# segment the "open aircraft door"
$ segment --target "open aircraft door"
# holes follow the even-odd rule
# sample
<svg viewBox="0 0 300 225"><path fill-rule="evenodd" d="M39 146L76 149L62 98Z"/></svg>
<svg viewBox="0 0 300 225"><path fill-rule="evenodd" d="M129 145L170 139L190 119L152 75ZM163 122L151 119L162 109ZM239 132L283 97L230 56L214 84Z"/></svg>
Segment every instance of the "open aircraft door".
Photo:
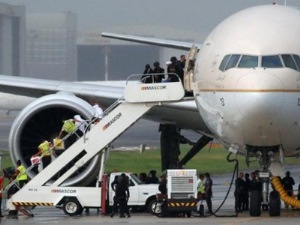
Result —
<svg viewBox="0 0 300 225"><path fill-rule="evenodd" d="M193 83L194 69L196 57L199 50L196 46L193 45L190 50L187 59L186 57L186 61L184 71L184 89L189 92L193 91Z"/></svg>

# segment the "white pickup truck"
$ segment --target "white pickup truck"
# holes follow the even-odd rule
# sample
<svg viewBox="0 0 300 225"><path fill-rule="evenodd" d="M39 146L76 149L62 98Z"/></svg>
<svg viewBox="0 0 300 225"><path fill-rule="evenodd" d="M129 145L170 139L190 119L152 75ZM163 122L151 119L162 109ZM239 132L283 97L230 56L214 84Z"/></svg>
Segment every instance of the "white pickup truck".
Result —
<svg viewBox="0 0 300 225"><path fill-rule="evenodd" d="M129 185L130 197L128 201L128 206L130 207L137 208L146 207L147 211L151 212L153 210L151 210L153 206L156 202L156 194L159 193L158 186L158 184L143 184L137 176L132 173L125 173L129 178ZM110 207L114 204L113 203L114 192L111 187L111 183L114 181L115 177L121 175L121 172L114 172L109 175L108 183L107 181L108 187L108 204Z"/></svg>

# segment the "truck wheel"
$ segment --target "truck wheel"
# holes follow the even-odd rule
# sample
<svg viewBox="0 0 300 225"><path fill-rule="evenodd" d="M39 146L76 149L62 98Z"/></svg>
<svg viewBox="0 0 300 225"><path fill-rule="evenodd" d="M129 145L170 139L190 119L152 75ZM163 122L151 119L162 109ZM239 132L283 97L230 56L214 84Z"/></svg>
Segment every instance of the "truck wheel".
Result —
<svg viewBox="0 0 300 225"><path fill-rule="evenodd" d="M82 213L83 209L83 208L80 204L77 199L70 198L65 201L63 205L63 209L64 213L70 216L74 216L79 214Z"/></svg>
<svg viewBox="0 0 300 225"><path fill-rule="evenodd" d="M146 207L148 212L153 213L151 214L155 214L155 211L154 211L156 207L157 201L156 199L153 199L149 201Z"/></svg>

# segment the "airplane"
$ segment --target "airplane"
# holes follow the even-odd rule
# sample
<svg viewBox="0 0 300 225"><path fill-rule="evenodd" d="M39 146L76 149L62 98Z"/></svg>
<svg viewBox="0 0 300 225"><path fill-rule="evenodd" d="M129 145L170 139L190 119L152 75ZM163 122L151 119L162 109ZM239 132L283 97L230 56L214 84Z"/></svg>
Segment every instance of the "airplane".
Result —
<svg viewBox="0 0 300 225"><path fill-rule="evenodd" d="M187 58L183 83L186 90L194 92L192 97L185 97L181 102L165 104L160 107L154 107L143 118L159 122L161 126L162 167L172 168L183 165L213 139L218 140L229 151L229 155L236 154L244 155L248 165L255 159L259 161L262 169L260 174L263 185L263 199L261 204L260 192L252 192L250 200L250 216L261 216L261 209L269 211L270 216L280 216L280 199L278 193L273 191L269 192L269 183L270 177L283 176L284 157L295 157L299 155L300 143L298 137L300 133L300 119L299 115L300 105L300 44L299 40L300 30L298 23L300 19L300 11L295 8L273 4L248 8L234 14L223 21L211 32L202 44L174 41L129 35L109 33L102 33L103 37L112 38L190 51ZM98 101L102 106L107 107L122 96L124 89L124 83L113 82L89 83L54 81L40 79L16 77L0 75L0 85L2 92L38 98L23 109L15 120L10 133L9 144L12 158L14 162L20 157L24 162L33 154L41 138L52 137L60 129L62 116L80 114L85 118L91 118L93 113L90 101ZM178 151L180 136L180 129L191 129L202 135L183 159L178 160ZM95 159L86 170L74 180L74 184L87 176L97 163ZM274 185L281 193L282 189Z"/></svg>

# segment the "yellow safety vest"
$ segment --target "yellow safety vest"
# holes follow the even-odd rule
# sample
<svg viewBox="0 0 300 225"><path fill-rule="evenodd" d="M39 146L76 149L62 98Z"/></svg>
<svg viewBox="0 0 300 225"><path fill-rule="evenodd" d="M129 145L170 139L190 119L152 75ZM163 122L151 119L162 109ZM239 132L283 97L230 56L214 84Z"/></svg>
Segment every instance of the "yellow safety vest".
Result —
<svg viewBox="0 0 300 225"><path fill-rule="evenodd" d="M63 130L68 133L70 133L76 130L77 127L74 122L70 119L71 120L65 120L63 126L62 130Z"/></svg>
<svg viewBox="0 0 300 225"><path fill-rule="evenodd" d="M21 165L17 168L19 172L20 173L16 176L18 177L16 178L18 181L23 180L27 180L26 168L22 165Z"/></svg>
<svg viewBox="0 0 300 225"><path fill-rule="evenodd" d="M198 189L198 192L202 194L206 193L205 192L205 189L204 182L205 181L201 180L200 181Z"/></svg>
<svg viewBox="0 0 300 225"><path fill-rule="evenodd" d="M42 156L47 156L51 155L49 142L47 141L42 142L39 146L39 150L40 148L42 152Z"/></svg>

